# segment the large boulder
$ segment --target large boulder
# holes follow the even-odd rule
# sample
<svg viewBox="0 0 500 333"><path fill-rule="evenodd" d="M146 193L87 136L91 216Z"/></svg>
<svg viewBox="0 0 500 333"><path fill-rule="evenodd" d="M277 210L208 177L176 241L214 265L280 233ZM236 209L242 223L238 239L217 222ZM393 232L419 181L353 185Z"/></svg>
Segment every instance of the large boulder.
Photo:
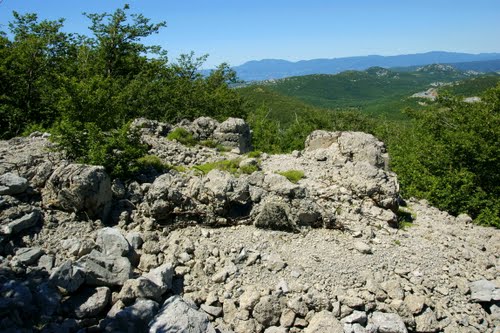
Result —
<svg viewBox="0 0 500 333"><path fill-rule="evenodd" d="M69 164L57 168L49 178L42 192L42 196L43 204L47 207L55 207L66 211L83 212L87 214L90 218L98 218L105 219L108 215L112 199L111 182L109 177L102 166L94 166L79 164Z"/></svg>
<svg viewBox="0 0 500 333"><path fill-rule="evenodd" d="M117 308L115 313L112 309L106 318L100 322L100 327L103 332L115 333L116 332L147 332L148 328L148 324L153 318L158 311L159 307L158 303L152 300L138 299L133 305L126 307ZM113 308L121 302L118 301L113 307Z"/></svg>
<svg viewBox="0 0 500 333"><path fill-rule="evenodd" d="M243 119L237 118L229 118L219 125L215 130L213 134L213 138L220 144L224 146L232 148L236 153L243 154L251 150L251 134L250 129L248 125Z"/></svg>
<svg viewBox="0 0 500 333"><path fill-rule="evenodd" d="M320 149L325 149L329 150L329 154L324 157L339 160L346 159L353 162L358 162L362 161L378 168L387 168L389 156L383 143L373 136L373 135L361 132L330 132L322 130L316 130L309 135L306 139L305 146L306 151L312 151Z"/></svg>
<svg viewBox="0 0 500 333"><path fill-rule="evenodd" d="M258 228L275 230L288 231L296 231L298 230L297 226L295 222L292 218L290 212L290 208L288 204L284 202L280 202L276 200L269 196L266 201L262 203L262 207L259 213L255 219L254 225Z"/></svg>

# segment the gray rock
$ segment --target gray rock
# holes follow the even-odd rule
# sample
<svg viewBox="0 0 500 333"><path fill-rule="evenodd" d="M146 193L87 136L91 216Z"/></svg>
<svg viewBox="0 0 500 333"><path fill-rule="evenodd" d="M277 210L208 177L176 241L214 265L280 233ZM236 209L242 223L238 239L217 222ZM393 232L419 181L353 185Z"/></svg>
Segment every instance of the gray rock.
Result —
<svg viewBox="0 0 500 333"><path fill-rule="evenodd" d="M76 291L85 281L85 273L83 269L77 266L76 267L70 259L61 265L55 268L50 276L49 281L58 287L63 289L68 293L72 293Z"/></svg>
<svg viewBox="0 0 500 333"><path fill-rule="evenodd" d="M151 300L141 300L136 301L133 305L119 309L115 313L111 313L107 318L101 321L99 325L103 332L115 333L118 332L128 333L141 332L147 332L149 328L149 324L158 311L159 307L158 303Z"/></svg>
<svg viewBox="0 0 500 333"><path fill-rule="evenodd" d="M392 313L374 312L371 317L369 321L373 326L377 328L379 333L406 333L408 332L404 323L400 316L396 314Z"/></svg>
<svg viewBox="0 0 500 333"><path fill-rule="evenodd" d="M471 302L490 302L493 296L494 291L496 287L494 283L484 279L470 283L471 297Z"/></svg>
<svg viewBox="0 0 500 333"><path fill-rule="evenodd" d="M44 253L42 249L37 247L33 247L35 248L21 248L16 251L16 255L13 259L24 265L30 265L35 264L38 260Z"/></svg>
<svg viewBox="0 0 500 333"><path fill-rule="evenodd" d="M308 326L304 329L304 333L344 333L343 325L340 322L331 312L324 310L315 314L311 319Z"/></svg>
<svg viewBox="0 0 500 333"><path fill-rule="evenodd" d="M215 129L220 125L217 121L209 117L199 117L192 122L190 128L193 133L193 137L198 140L207 140L211 138Z"/></svg>
<svg viewBox="0 0 500 333"><path fill-rule="evenodd" d="M33 226L39 221L41 215L39 209L34 209L33 211L13 221L1 226L1 233L9 235L12 234L16 234L23 230L24 230Z"/></svg>
<svg viewBox="0 0 500 333"><path fill-rule="evenodd" d="M118 295L118 299L120 299L126 304L132 303L136 298L140 298L151 299L159 302L163 293L161 288L156 284L150 280L144 277L140 277L136 279L130 279L125 282L123 286Z"/></svg>
<svg viewBox="0 0 500 333"><path fill-rule="evenodd" d="M111 182L109 177L102 166L93 166L78 164L71 164L58 167L49 178L42 192L42 200L44 205L48 207L53 207L72 212L84 212L91 218L99 218L104 220L108 217L112 197Z"/></svg>
<svg viewBox="0 0 500 333"><path fill-rule="evenodd" d="M100 247L103 254L114 256L127 256L129 249L129 244L125 237L121 233L118 229L106 227L107 228L100 229L97 233L96 244Z"/></svg>
<svg viewBox="0 0 500 333"><path fill-rule="evenodd" d="M213 137L220 145L232 148L236 153L243 154L252 150L251 141L251 134L250 129L248 125L243 119L235 118L229 118L223 122L215 129L213 133Z"/></svg>
<svg viewBox="0 0 500 333"><path fill-rule="evenodd" d="M417 332L436 332L440 329L438 321L434 312L429 308L428 308L420 315L415 317L416 329Z"/></svg>
<svg viewBox="0 0 500 333"><path fill-rule="evenodd" d="M353 313L348 316L343 318L341 321L341 323L346 324L351 324L358 323L364 325L366 324L367 320L367 316L365 312L363 311L354 310Z"/></svg>
<svg viewBox="0 0 500 333"><path fill-rule="evenodd" d="M143 240L141 234L137 232L129 232L126 236L126 238L131 247L136 250L140 249L143 243Z"/></svg>
<svg viewBox="0 0 500 333"><path fill-rule="evenodd" d="M96 288L86 288L68 298L62 305L63 308L66 313L76 316L78 318L88 318L95 317L106 307L110 300L111 296L111 290L107 287L98 287Z"/></svg>
<svg viewBox="0 0 500 333"><path fill-rule="evenodd" d="M261 324L265 327L272 326L278 324L280 319L282 309L282 305L278 297L273 295L262 297L259 301L255 306L252 313L254 318Z"/></svg>
<svg viewBox="0 0 500 333"><path fill-rule="evenodd" d="M179 296L172 296L166 300L161 309L150 323L149 333L175 332L206 333L215 333L215 329L209 321L206 314L196 309L191 305L187 303Z"/></svg>
<svg viewBox="0 0 500 333"><path fill-rule="evenodd" d="M119 257L107 256L95 250L93 250L90 254L84 256L77 261L77 265L81 267L86 272L86 276L85 280L87 284L98 286L107 286L122 285L132 276L132 267L129 260L125 257Z"/></svg>
<svg viewBox="0 0 500 333"><path fill-rule="evenodd" d="M363 254L371 254L372 252L372 251L371 247L367 244L361 241L356 241L354 244L355 249L359 252Z"/></svg>
<svg viewBox="0 0 500 333"><path fill-rule="evenodd" d="M55 260L54 256L50 255L42 255L38 261L38 267L44 269L48 272L51 272L54 266L54 260Z"/></svg>
<svg viewBox="0 0 500 333"><path fill-rule="evenodd" d="M264 202L261 210L259 214L256 218L254 223L255 227L265 229L288 231L298 231L297 226L294 221L290 217L290 209L288 205L284 203L276 202L272 200Z"/></svg>
<svg viewBox="0 0 500 333"><path fill-rule="evenodd" d="M156 284L161 290L162 294L168 290L172 289L172 282L174 271L174 267L172 263L165 263L143 275L143 277L148 279Z"/></svg>
<svg viewBox="0 0 500 333"><path fill-rule="evenodd" d="M24 178L19 176L12 173L6 173L0 176L0 195L14 195L22 193L28 188L28 181Z"/></svg>

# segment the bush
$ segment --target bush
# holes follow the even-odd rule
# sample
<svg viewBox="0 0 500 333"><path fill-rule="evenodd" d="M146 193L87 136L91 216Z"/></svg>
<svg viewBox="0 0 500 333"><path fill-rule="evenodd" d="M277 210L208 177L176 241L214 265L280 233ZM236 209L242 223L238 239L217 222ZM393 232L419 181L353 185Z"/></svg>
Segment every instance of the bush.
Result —
<svg viewBox="0 0 500 333"><path fill-rule="evenodd" d="M147 146L140 142L139 132L131 131L129 124L126 124L119 129L108 132L104 132L95 123L71 123L67 121L61 121L58 125L54 127L55 135L51 137L58 144L58 148L66 154L67 158L81 163L104 166L111 177L126 178L130 177L140 169L139 159L147 153Z"/></svg>
<svg viewBox="0 0 500 333"><path fill-rule="evenodd" d="M176 141L184 145L189 146L194 146L197 142L193 137L193 136L190 132L180 126L172 131L167 135L167 139L172 141Z"/></svg>
<svg viewBox="0 0 500 333"><path fill-rule="evenodd" d="M296 183L304 177L304 172L299 170L289 170L280 172L277 173L287 178L290 182L295 183Z"/></svg>
<svg viewBox="0 0 500 333"><path fill-rule="evenodd" d="M406 111L413 118L412 126L391 137L388 143L392 169L397 173L401 185L403 196L425 198L433 205L454 215L466 213L475 219L478 224L500 227L500 173L497 168L500 163L500 86L489 91L482 97L483 101L476 103L466 103L452 96L442 96L434 107L427 110Z"/></svg>
<svg viewBox="0 0 500 333"><path fill-rule="evenodd" d="M158 157L154 155L145 155L145 156L138 158L137 161L138 166L142 169L151 168L155 169L158 172L162 172L165 170L170 169L169 165L165 163Z"/></svg>

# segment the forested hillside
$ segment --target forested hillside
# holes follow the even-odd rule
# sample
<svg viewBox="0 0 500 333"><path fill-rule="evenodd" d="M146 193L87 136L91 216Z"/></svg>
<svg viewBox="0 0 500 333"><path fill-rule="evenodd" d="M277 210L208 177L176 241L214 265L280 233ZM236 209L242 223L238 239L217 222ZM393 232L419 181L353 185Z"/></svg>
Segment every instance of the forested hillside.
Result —
<svg viewBox="0 0 500 333"><path fill-rule="evenodd" d="M154 23L140 14L129 14L127 6L110 14L86 14L92 35L85 36L63 32L63 19L56 21L39 20L35 14L22 15L15 13L7 31L0 34L0 138L7 139L37 130L49 131L68 159L84 163L103 165L113 177L130 178L140 169L148 148L129 129L129 123L138 116L172 123L205 115L221 120L231 117L246 118L253 130L253 144L255 149L272 153L288 152L302 149L305 137L314 129L363 131L374 134L387 143L392 160L391 166L398 174L404 196L426 198L433 204L454 214L468 212L478 223L500 226L500 178L498 170L500 154L500 85L484 92L497 82L495 77L470 78L465 73L444 67L425 67L419 71L403 73L375 67L364 72L350 71L335 75L315 75L291 78L240 88L231 88L230 83L238 82L235 73L227 64L222 64L207 76L202 76L199 69L206 57L187 54L173 61L167 58L166 51L156 46L146 46L145 39L165 27L165 22ZM480 102L470 104L445 93L434 102L408 98L413 94L428 88L431 83L465 80L462 84L444 87L459 95L473 94L482 97Z"/></svg>

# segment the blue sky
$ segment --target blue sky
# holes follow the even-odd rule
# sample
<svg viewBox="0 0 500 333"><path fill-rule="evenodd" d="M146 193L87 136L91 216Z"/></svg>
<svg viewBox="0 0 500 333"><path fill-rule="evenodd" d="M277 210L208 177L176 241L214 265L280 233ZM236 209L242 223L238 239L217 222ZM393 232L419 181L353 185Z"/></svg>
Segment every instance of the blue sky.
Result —
<svg viewBox="0 0 500 333"><path fill-rule="evenodd" d="M193 51L199 55L207 53L211 55L204 67L211 67L222 62L238 65L250 60L273 58L285 59L294 61L318 58L331 58L372 54L387 55L416 53L438 50L473 53L488 52L500 52L500 0L494 0L329 0L254 0L250 1L234 0L165 0L161 1L145 0L0 0L0 30L7 30L7 24L12 18L12 11L38 13L40 18L49 19L66 18L65 31L86 33L89 22L81 13L111 12L128 2L132 12L142 13L154 22L165 20L168 26L158 34L148 39L147 43L160 45L169 51L169 56L172 60L182 53Z"/></svg>

